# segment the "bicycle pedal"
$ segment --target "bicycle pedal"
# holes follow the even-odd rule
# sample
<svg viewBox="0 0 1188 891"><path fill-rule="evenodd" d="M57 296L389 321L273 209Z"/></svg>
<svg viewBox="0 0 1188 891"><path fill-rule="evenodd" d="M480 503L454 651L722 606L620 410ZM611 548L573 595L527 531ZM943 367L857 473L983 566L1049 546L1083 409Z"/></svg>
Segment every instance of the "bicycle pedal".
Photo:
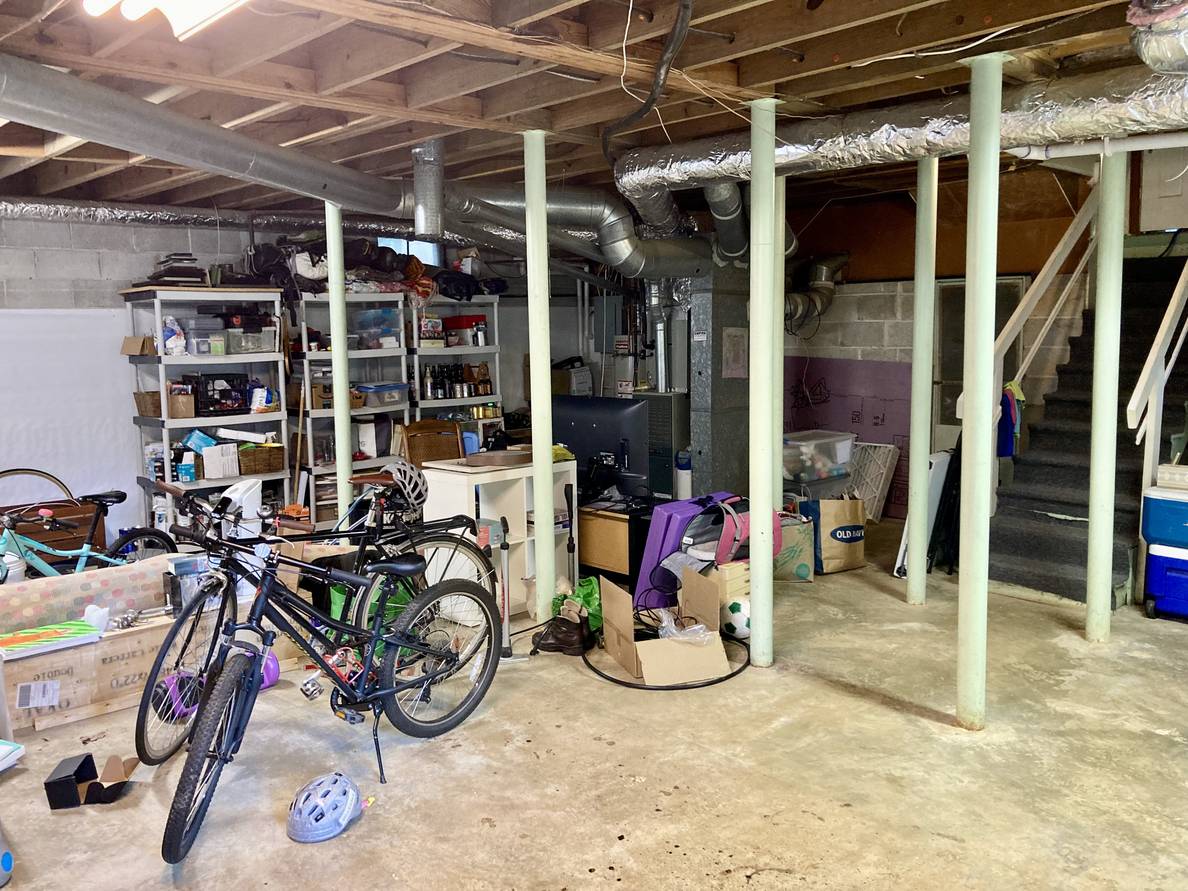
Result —
<svg viewBox="0 0 1188 891"><path fill-rule="evenodd" d="M356 711L345 709L336 709L333 713L338 718L351 725L357 725L363 723L365 719L363 715Z"/></svg>

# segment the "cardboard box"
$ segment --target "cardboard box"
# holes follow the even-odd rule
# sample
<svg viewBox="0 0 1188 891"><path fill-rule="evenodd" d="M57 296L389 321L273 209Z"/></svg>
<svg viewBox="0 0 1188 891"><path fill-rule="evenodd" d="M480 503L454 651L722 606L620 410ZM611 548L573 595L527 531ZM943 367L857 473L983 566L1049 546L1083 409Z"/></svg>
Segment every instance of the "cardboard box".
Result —
<svg viewBox="0 0 1188 891"><path fill-rule="evenodd" d="M814 528L811 519L789 525L781 525L782 546L775 558L774 571L774 579L778 581L812 582L814 577Z"/></svg>
<svg viewBox="0 0 1188 891"><path fill-rule="evenodd" d="M122 759L114 755L108 758L101 775L97 772L93 756L89 753L62 760L43 784L51 810L73 808L85 804L110 804L119 799L125 792L131 776L140 762L135 758Z"/></svg>
<svg viewBox="0 0 1188 891"><path fill-rule="evenodd" d="M706 645L671 639L634 640L634 608L631 595L601 576L600 581L604 620L605 645L608 652L633 678L642 678L647 685L667 685L688 683L721 677L729 673L730 667L721 639L717 637ZM720 612L718 588L714 581L686 570L678 599L677 616L691 624L701 623L716 634L720 627Z"/></svg>
<svg viewBox="0 0 1188 891"><path fill-rule="evenodd" d="M156 349L153 337L149 336L128 336L123 338L121 349L121 354L127 356L149 356L156 355Z"/></svg>
<svg viewBox="0 0 1188 891"><path fill-rule="evenodd" d="M571 369L552 370L552 392L557 395L588 396L593 396L593 385L592 372L590 366L583 366Z"/></svg>
<svg viewBox="0 0 1188 891"><path fill-rule="evenodd" d="M202 450L204 473L204 479L212 480L234 477L240 474L238 455L238 446L234 443L230 443L209 447Z"/></svg>

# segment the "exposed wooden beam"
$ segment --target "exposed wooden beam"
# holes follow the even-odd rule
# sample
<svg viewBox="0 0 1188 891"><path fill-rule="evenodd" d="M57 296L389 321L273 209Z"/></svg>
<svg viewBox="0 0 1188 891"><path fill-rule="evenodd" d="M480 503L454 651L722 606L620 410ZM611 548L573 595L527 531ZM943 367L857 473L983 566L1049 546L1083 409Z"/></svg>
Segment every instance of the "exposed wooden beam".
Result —
<svg viewBox="0 0 1188 891"><path fill-rule="evenodd" d="M310 49L319 93L327 94L337 93L374 79L436 57L458 46L457 42L434 38L420 39L387 33L382 33L352 25L316 42Z"/></svg>
<svg viewBox="0 0 1188 891"><path fill-rule="evenodd" d="M796 42L791 46L801 54L797 59L779 51L767 51L745 57L739 62L742 84L756 88L847 67L867 60L965 42L1008 28L1023 29L1053 20L1058 25L1070 16L1114 6L1122 18L1126 4L1115 0L947 0L943 3L910 13L892 27L882 20L850 29L839 36L832 35Z"/></svg>
<svg viewBox="0 0 1188 891"><path fill-rule="evenodd" d="M574 9L582 5L587 0L492 0L491 23L499 28L516 28Z"/></svg>
<svg viewBox="0 0 1188 891"><path fill-rule="evenodd" d="M522 37L480 22L463 20L427 11L411 6L393 6L374 0L285 0L291 5L330 12L398 30L404 30L461 42L473 47L480 47L600 75L621 75L633 83L650 84L654 70L650 64L629 58L624 72L623 60L614 54L563 41L543 40ZM732 98L744 100L761 97L765 91L725 87L720 87ZM685 91L696 91L692 85L685 85Z"/></svg>
<svg viewBox="0 0 1188 891"><path fill-rule="evenodd" d="M41 158L45 154L48 134L44 131L18 124L9 124L0 129L0 156L20 158Z"/></svg>

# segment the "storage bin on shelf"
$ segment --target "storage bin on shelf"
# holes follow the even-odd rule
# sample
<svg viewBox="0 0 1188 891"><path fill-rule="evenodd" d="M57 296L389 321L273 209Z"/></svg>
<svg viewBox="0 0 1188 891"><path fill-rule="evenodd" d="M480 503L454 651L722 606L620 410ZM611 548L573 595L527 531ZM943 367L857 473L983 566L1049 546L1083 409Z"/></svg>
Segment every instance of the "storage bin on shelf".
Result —
<svg viewBox="0 0 1188 891"><path fill-rule="evenodd" d="M358 384L358 391L363 395L365 407L382 407L401 408L407 404L410 385L402 382L379 382L371 384Z"/></svg>
<svg viewBox="0 0 1188 891"><path fill-rule="evenodd" d="M276 327L264 327L258 332L252 332L241 329L226 329L226 353L233 354L266 353L276 351Z"/></svg>
<svg viewBox="0 0 1188 891"><path fill-rule="evenodd" d="M855 434L821 430L797 431L784 438L784 466L786 479L798 482L808 482L846 476L853 453Z"/></svg>
<svg viewBox="0 0 1188 891"><path fill-rule="evenodd" d="M192 387L197 410L197 417L209 417L248 413L250 409L249 377L242 373L220 373L183 375L183 382Z"/></svg>
<svg viewBox="0 0 1188 891"><path fill-rule="evenodd" d="M284 449L279 446L271 446L264 445L241 447L238 451L240 474L245 475L262 474L279 472L284 469Z"/></svg>

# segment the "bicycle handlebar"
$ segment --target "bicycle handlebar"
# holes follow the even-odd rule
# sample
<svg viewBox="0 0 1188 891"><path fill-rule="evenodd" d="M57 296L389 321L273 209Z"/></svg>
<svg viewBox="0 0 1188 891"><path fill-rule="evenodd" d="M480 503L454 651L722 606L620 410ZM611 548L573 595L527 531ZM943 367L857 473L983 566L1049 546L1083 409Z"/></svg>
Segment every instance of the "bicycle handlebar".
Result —
<svg viewBox="0 0 1188 891"><path fill-rule="evenodd" d="M279 528L286 528L305 533L315 533L317 530L314 525L287 517L278 515L275 519L275 525Z"/></svg>
<svg viewBox="0 0 1188 891"><path fill-rule="evenodd" d="M154 481L153 488L157 491L175 497L186 497L187 492L179 487L160 481Z"/></svg>
<svg viewBox="0 0 1188 891"><path fill-rule="evenodd" d="M206 543L205 537L200 534L195 533L192 527L182 526L173 523L169 528L169 534L176 539L186 541L201 545Z"/></svg>

